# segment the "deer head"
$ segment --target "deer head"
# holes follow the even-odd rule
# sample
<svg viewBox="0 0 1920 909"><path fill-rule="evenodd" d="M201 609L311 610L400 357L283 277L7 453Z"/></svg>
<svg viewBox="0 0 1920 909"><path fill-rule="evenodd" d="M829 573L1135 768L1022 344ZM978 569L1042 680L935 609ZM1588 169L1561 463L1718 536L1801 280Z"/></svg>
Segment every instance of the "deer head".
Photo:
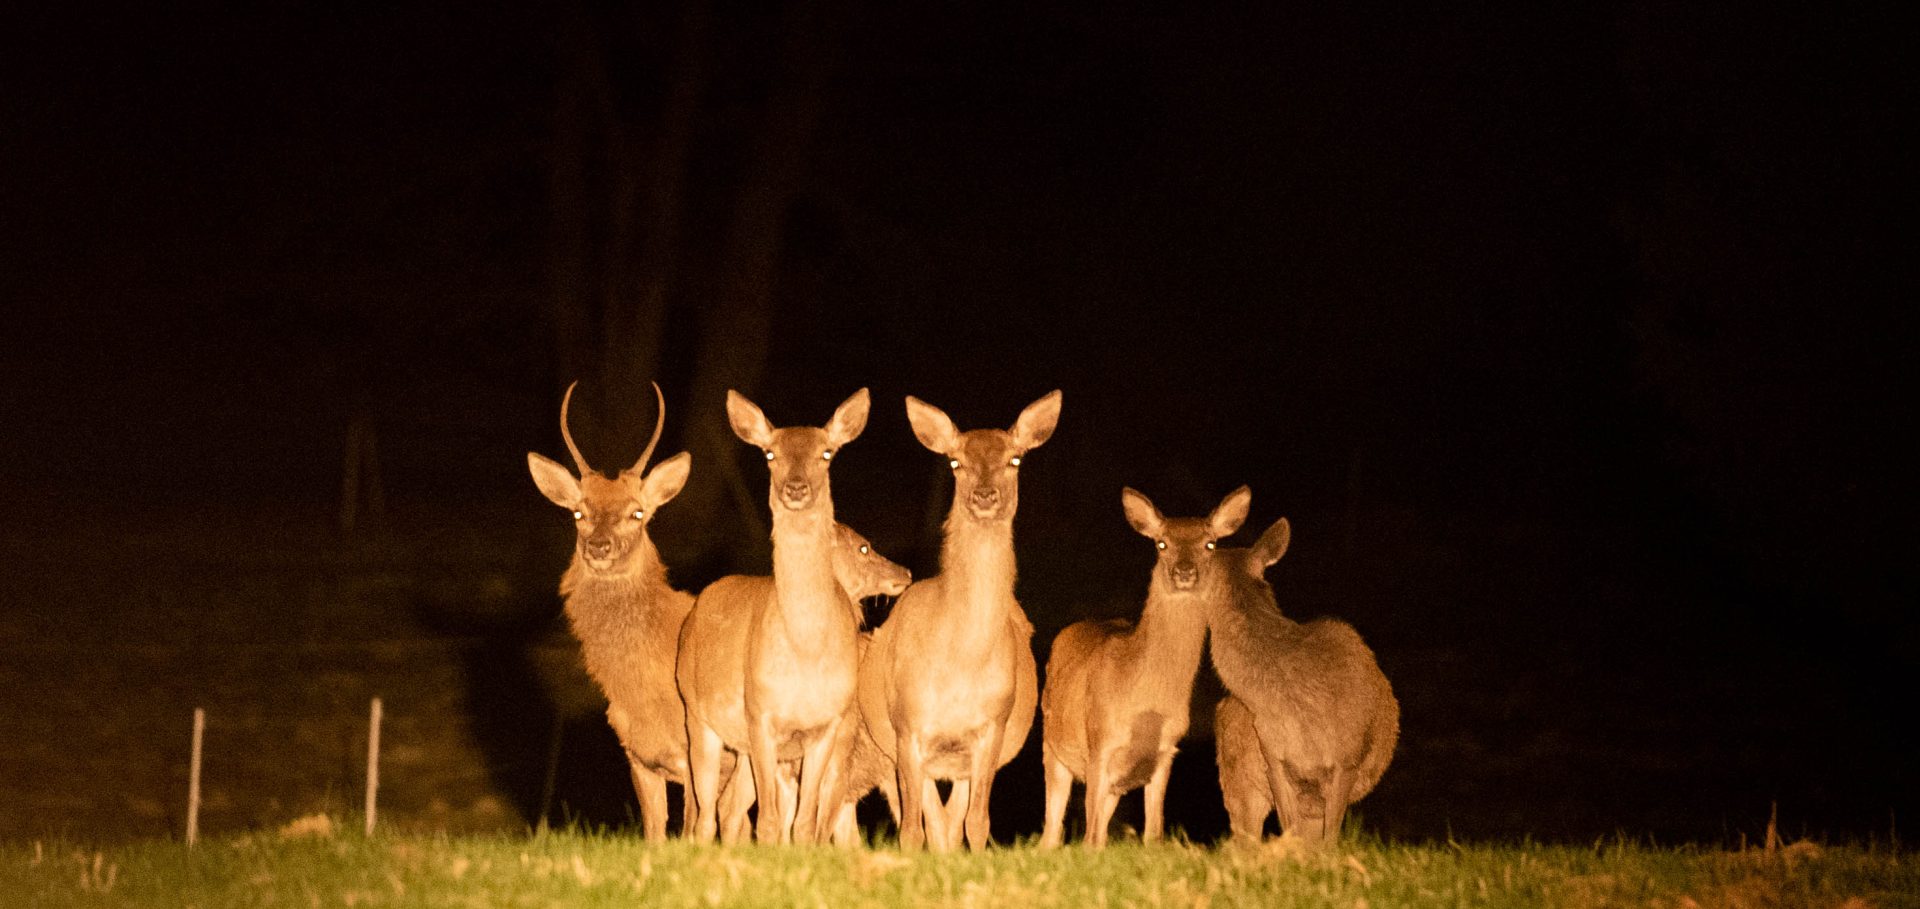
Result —
<svg viewBox="0 0 1920 909"><path fill-rule="evenodd" d="M798 512L831 501L828 468L841 447L861 435L869 412L869 390L861 388L839 406L826 426L774 428L756 405L732 389L727 392L726 406L731 428L741 440L762 450L770 471L769 506Z"/></svg>
<svg viewBox="0 0 1920 909"><path fill-rule="evenodd" d="M910 395L905 399L908 416L916 438L928 449L947 458L955 478L955 513L964 504L966 512L979 520L1011 520L1018 507L1018 470L1026 453L1049 440L1057 424L1063 396L1057 389L1026 407L1010 430L985 429L960 432L945 412Z"/></svg>
<svg viewBox="0 0 1920 909"><path fill-rule="evenodd" d="M534 452L528 452L528 467L538 488L550 501L571 512L577 529L577 547L580 560L595 574L609 575L625 573L637 543L646 539L646 532L656 510L680 493L690 472L690 456L684 451L661 462L648 474L644 468L658 441L664 424L664 398L657 383L653 385L660 408L652 438L636 462L611 479L591 469L569 433L568 408L576 382L568 388L561 407L561 432L577 469L578 477L556 462Z"/></svg>
<svg viewBox="0 0 1920 909"><path fill-rule="evenodd" d="M1285 517L1279 519L1265 531L1249 549L1246 558L1246 571L1256 577L1262 577L1267 569L1280 560L1290 546L1290 524Z"/></svg>
<svg viewBox="0 0 1920 909"><path fill-rule="evenodd" d="M1182 592L1203 590L1215 583L1220 569L1216 557L1217 541L1238 529L1248 514L1251 492L1243 485L1227 495L1206 518L1165 518L1146 496L1130 488L1122 489L1122 504L1127 519L1136 531L1155 542L1158 553L1156 568L1173 591Z"/></svg>
<svg viewBox="0 0 1920 909"><path fill-rule="evenodd" d="M861 534L844 524L836 524L832 555L835 578L853 601L878 595L899 596L911 582L911 571L879 554Z"/></svg>

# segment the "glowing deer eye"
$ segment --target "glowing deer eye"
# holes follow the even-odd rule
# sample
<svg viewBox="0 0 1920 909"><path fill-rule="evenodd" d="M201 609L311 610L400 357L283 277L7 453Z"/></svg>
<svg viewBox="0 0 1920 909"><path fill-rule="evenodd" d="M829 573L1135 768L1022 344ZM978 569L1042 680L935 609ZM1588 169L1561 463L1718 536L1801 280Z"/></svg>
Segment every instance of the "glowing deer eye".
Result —
<svg viewBox="0 0 1920 909"><path fill-rule="evenodd" d="M1158 549L1163 550L1167 549L1167 545L1166 541L1162 540L1158 540L1156 543Z"/></svg>
<svg viewBox="0 0 1920 909"><path fill-rule="evenodd" d="M771 461L775 459L775 454L770 450L765 450L764 454L767 461Z"/></svg>
<svg viewBox="0 0 1920 909"><path fill-rule="evenodd" d="M950 468L957 470L960 465L960 461L957 459L950 459L949 464Z"/></svg>
<svg viewBox="0 0 1920 909"><path fill-rule="evenodd" d="M860 554L864 555L869 553L870 549L869 545L861 545L858 550Z"/></svg>
<svg viewBox="0 0 1920 909"><path fill-rule="evenodd" d="M1017 456L1010 458L1009 462L1010 466L1017 467L1021 466L1021 458Z"/></svg>
<svg viewBox="0 0 1920 909"><path fill-rule="evenodd" d="M582 511L578 510L574 510L572 513L573 518L577 521L583 519L584 515Z"/></svg>
<svg viewBox="0 0 1920 909"><path fill-rule="evenodd" d="M1216 545L1213 541L1209 541L1205 544L1205 548L1210 551L1216 549Z"/></svg>
<svg viewBox="0 0 1920 909"><path fill-rule="evenodd" d="M636 520L642 520L645 516L644 510L635 510L632 514L632 518Z"/></svg>
<svg viewBox="0 0 1920 909"><path fill-rule="evenodd" d="M826 450L822 452L822 460L831 461L834 454L833 450Z"/></svg>

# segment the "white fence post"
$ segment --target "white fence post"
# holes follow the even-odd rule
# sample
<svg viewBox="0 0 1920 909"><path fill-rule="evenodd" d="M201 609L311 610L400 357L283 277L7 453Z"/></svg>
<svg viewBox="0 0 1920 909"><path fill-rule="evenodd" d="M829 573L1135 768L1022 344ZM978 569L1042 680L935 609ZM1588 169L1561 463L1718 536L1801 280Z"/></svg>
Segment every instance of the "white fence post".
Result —
<svg viewBox="0 0 1920 909"><path fill-rule="evenodd" d="M188 797L185 836L186 844L191 847L196 843L198 835L198 815L201 799L201 772L205 718L205 709L196 707L193 714Z"/></svg>
<svg viewBox="0 0 1920 909"><path fill-rule="evenodd" d="M365 804L365 833L370 837L373 833L376 821L377 794L379 783L379 765L380 735L382 719L382 701L378 696L371 699L370 711Z"/></svg>

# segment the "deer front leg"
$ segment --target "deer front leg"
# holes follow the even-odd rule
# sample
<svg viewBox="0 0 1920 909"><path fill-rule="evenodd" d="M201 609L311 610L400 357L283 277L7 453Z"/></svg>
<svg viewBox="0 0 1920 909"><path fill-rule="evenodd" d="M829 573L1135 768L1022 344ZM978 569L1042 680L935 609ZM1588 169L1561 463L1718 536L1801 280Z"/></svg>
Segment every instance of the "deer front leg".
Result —
<svg viewBox="0 0 1920 909"><path fill-rule="evenodd" d="M1169 783L1171 763L1178 749L1169 745L1159 751L1153 773L1144 788L1144 820L1142 836L1144 842L1155 842L1162 838L1164 830L1164 809L1166 792Z"/></svg>
<svg viewBox="0 0 1920 909"><path fill-rule="evenodd" d="M668 817L666 782L664 777L645 767L638 761L629 757L632 780L638 801L645 840L656 843L665 841Z"/></svg>
<svg viewBox="0 0 1920 909"><path fill-rule="evenodd" d="M777 753L777 745L769 719L765 717L749 717L749 744L758 810L756 821L756 841L763 844L786 842L789 831L782 822L788 817L780 779L782 774Z"/></svg>
<svg viewBox="0 0 1920 909"><path fill-rule="evenodd" d="M1042 848L1058 848L1064 843L1064 817L1074 779L1072 772L1050 747L1043 744L1042 753L1045 777L1045 818L1042 835L1039 844Z"/></svg>

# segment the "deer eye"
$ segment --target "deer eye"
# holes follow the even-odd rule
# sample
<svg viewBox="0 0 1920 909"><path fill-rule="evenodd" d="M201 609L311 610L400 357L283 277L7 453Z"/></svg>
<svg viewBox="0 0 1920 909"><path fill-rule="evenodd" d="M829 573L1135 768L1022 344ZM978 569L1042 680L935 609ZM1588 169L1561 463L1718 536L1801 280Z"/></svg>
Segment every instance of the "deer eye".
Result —
<svg viewBox="0 0 1920 909"><path fill-rule="evenodd" d="M861 545L858 550L860 554L865 555L869 553L870 549L869 545Z"/></svg>
<svg viewBox="0 0 1920 909"><path fill-rule="evenodd" d="M1209 541L1205 544L1205 548L1210 551L1215 549L1216 545L1214 541Z"/></svg>
<svg viewBox="0 0 1920 909"><path fill-rule="evenodd" d="M950 459L949 464L950 468L958 470L961 462L957 459Z"/></svg>
<svg viewBox="0 0 1920 909"><path fill-rule="evenodd" d="M773 461L775 458L775 453L771 450L765 450L764 452L766 461Z"/></svg>
<svg viewBox="0 0 1920 909"><path fill-rule="evenodd" d="M834 451L829 449L822 452L822 460L831 461L834 455Z"/></svg>
<svg viewBox="0 0 1920 909"><path fill-rule="evenodd" d="M637 508L632 514L632 518L635 520L642 520L645 516L645 511Z"/></svg>
<svg viewBox="0 0 1920 909"><path fill-rule="evenodd" d="M1022 459L1019 456L1015 456L1009 459L1009 465L1018 468L1021 464Z"/></svg>
<svg viewBox="0 0 1920 909"><path fill-rule="evenodd" d="M572 513L573 519L577 521L582 520L585 514L580 510L575 509Z"/></svg>
<svg viewBox="0 0 1920 909"><path fill-rule="evenodd" d="M1165 540L1157 540L1156 545L1159 550L1166 550L1168 545Z"/></svg>

